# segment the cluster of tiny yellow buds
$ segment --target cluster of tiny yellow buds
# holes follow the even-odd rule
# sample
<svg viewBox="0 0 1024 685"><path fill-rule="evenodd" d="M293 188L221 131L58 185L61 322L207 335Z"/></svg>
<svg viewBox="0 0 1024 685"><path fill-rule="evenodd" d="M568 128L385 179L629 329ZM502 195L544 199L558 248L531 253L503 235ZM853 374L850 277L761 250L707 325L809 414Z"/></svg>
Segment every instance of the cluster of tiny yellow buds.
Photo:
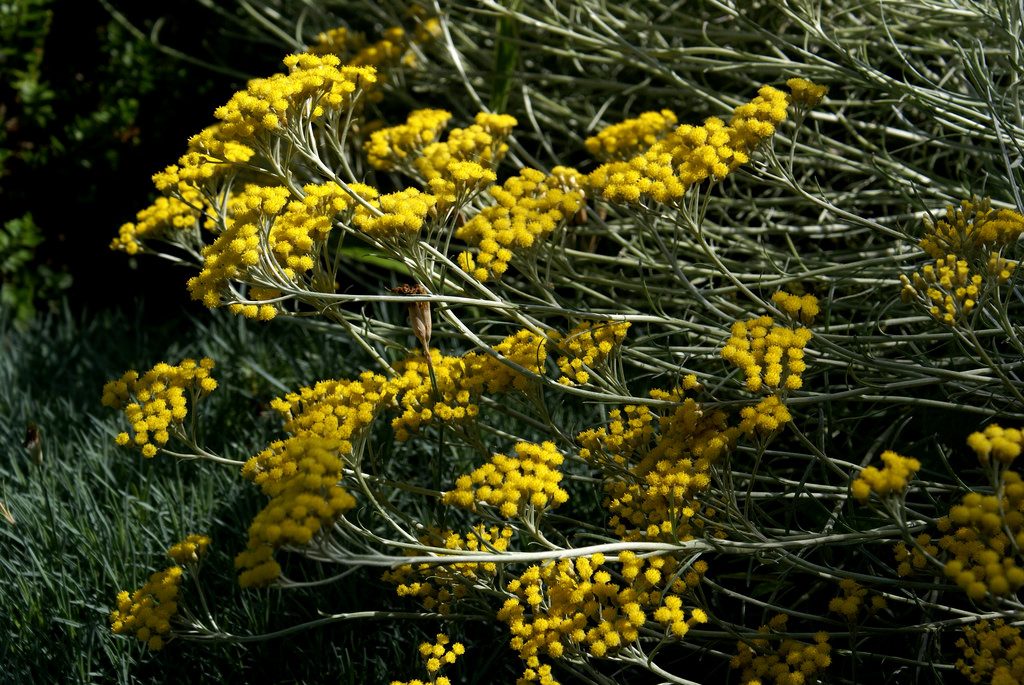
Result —
<svg viewBox="0 0 1024 685"><path fill-rule="evenodd" d="M964 636L956 642L956 646L962 650L963 657L956 662L957 669L972 683L984 683L994 685L1016 685L1024 681L1024 641L1019 627L1007 625L1004 619L998 618L992 621L985 619L963 628Z"/></svg>
<svg viewBox="0 0 1024 685"><path fill-rule="evenodd" d="M909 550L905 542L899 542L894 548L894 553L897 564L897 574L901 577L905 577L917 572L924 571L927 567L929 556L934 557L938 554L938 547L932 543L932 537L926 533L921 533L914 540L914 544Z"/></svg>
<svg viewBox="0 0 1024 685"><path fill-rule="evenodd" d="M453 172L453 163L470 161L476 163L486 170L493 170L506 155L508 148L506 140L517 123L516 118L502 114L478 113L471 126L451 130L446 141L428 144L421 149L419 154L414 160L414 166L419 175L427 181L442 178L454 181Z"/></svg>
<svg viewBox="0 0 1024 685"><path fill-rule="evenodd" d="M292 279L315 268L314 246L326 240L333 226L335 218L340 214L346 219L358 202L351 195L333 181L322 184L308 184L304 186L302 200L291 200L280 215L266 218L271 223L267 238L270 251L286 276ZM349 187L366 200L377 197L377 191L361 183Z"/></svg>
<svg viewBox="0 0 1024 685"><path fill-rule="evenodd" d="M1000 254L993 252L989 256L986 268L987 275L996 280L997 283L1001 285L1007 283L1013 276L1017 268L1018 262L1003 258Z"/></svg>
<svg viewBox="0 0 1024 685"><path fill-rule="evenodd" d="M638 116L606 127L594 136L587 138L584 144L588 152L596 158L603 161L612 160L627 160L653 145L671 131L677 124L677 118L672 111L664 109L659 111L649 111Z"/></svg>
<svg viewBox="0 0 1024 685"><path fill-rule="evenodd" d="M558 339L558 349L566 355L558 357L557 364L563 375L559 378L559 383L570 386L587 383L591 377L588 369L596 369L605 362L622 343L631 324L627 322L614 322L610 321L596 322L585 321L571 329L565 336Z"/></svg>
<svg viewBox="0 0 1024 685"><path fill-rule="evenodd" d="M994 250L1016 242L1024 232L1024 215L1009 209L992 210L989 199L963 200L959 208L947 207L945 217L936 221L925 218L925 233L919 244L924 251L936 259L952 254L965 259L976 256L984 249Z"/></svg>
<svg viewBox="0 0 1024 685"><path fill-rule="evenodd" d="M134 435L124 432L117 435L116 443L123 446L133 444L140 449L144 457L154 457L159 449L166 445L174 428L180 428L188 412L187 392L197 398L207 395L217 387L217 383L209 374L215 363L207 357L198 361L186 359L176 366L161 362L141 376L135 371L127 371L120 379L107 382L103 389L102 405L123 410Z"/></svg>
<svg viewBox="0 0 1024 685"><path fill-rule="evenodd" d="M306 53L289 55L283 61L289 72L249 81L245 90L235 93L228 103L216 109L214 115L221 122L220 135L227 139L245 141L265 133L276 133L285 127L320 118L329 110L340 111L350 106L359 90L377 82L376 70L371 66L342 65L338 57L330 54L316 55Z"/></svg>
<svg viewBox="0 0 1024 685"><path fill-rule="evenodd" d="M254 518L249 528L248 548L236 556L235 565L240 571L239 582L242 587L266 585L280 575L280 567L272 556L275 549L283 545L306 545L319 530L356 505L354 498L338 484L341 479L343 465L338 442L308 435L300 435L276 443L246 464L242 474L256 480L271 500ZM250 467L255 459L259 468Z"/></svg>
<svg viewBox="0 0 1024 685"><path fill-rule="evenodd" d="M628 405L621 409L613 409L609 411L607 426L584 430L577 435L577 441L581 446L579 453L582 459L601 461L607 460L617 467L625 467L637 452L647 447L654 435L654 422L655 416L647 405Z"/></svg>
<svg viewBox="0 0 1024 685"><path fill-rule="evenodd" d="M415 188L406 189L370 200L369 204L381 211L381 215L376 215L361 204L356 207L353 219L354 224L363 232L378 239L387 240L414 237L419 233L427 216L431 211L437 200L435 196L423 193Z"/></svg>
<svg viewBox="0 0 1024 685"><path fill-rule="evenodd" d="M492 186L488 191L496 203L482 210L456 231L456 237L479 249L476 255L466 252L457 256L460 267L478 280L483 281L499 277L506 271L516 251L526 251L551 234L579 211L585 199L580 188L564 186L564 180L577 175L574 171L563 167L555 167L550 177L535 169L523 168L518 175L508 178L502 186Z"/></svg>
<svg viewBox="0 0 1024 685"><path fill-rule="evenodd" d="M290 192L287 188L276 186L266 187L249 184L240 193L232 197L228 204L228 218L222 231L213 243L202 249L203 267L198 275L189 279L188 288L192 298L203 302L207 307L214 308L221 304L223 294L232 280L244 280L249 269L257 266L260 262L260 231L272 223L288 204Z"/></svg>
<svg viewBox="0 0 1024 685"><path fill-rule="evenodd" d="M778 395L773 394L761 399L756 405L743 407L740 412L741 421L738 427L739 431L749 436L759 433L764 434L772 434L786 424L792 421L791 413Z"/></svg>
<svg viewBox="0 0 1024 685"><path fill-rule="evenodd" d="M967 440L967 444L975 453L982 464L987 464L994 460L1004 465L1009 465L1019 456L1024 445L1024 431L1012 428L1004 429L996 424L989 424L983 431L972 433Z"/></svg>
<svg viewBox="0 0 1024 685"><path fill-rule="evenodd" d="M855 581L851 579L842 579L839 584L843 594L831 599L829 603L829 611L843 615L848 622L852 623L856 621L868 596L868 591ZM887 606L885 600L881 595L871 595L870 600L870 613L873 614Z"/></svg>
<svg viewBox="0 0 1024 685"><path fill-rule="evenodd" d="M494 454L489 462L469 474L456 478L456 489L443 494L443 503L475 510L478 503L484 503L497 508L503 517L510 518L523 513L526 507L542 510L559 506L568 500L568 493L558 485L563 476L558 469L564 459L552 442L536 443L520 442L515 446L515 456L508 456L498 453Z"/></svg>
<svg viewBox="0 0 1024 685"><path fill-rule="evenodd" d="M277 298L281 295L280 290L254 287L249 290L249 298L257 301L241 302L234 302L228 305L228 310L233 314L239 315L249 319L268 321L276 317L278 309L274 304L266 302L259 302L259 300L265 300Z"/></svg>
<svg viewBox="0 0 1024 685"><path fill-rule="evenodd" d="M899 275L902 287L901 296L904 302L915 301L925 308L936 321L951 326L968 316L976 306L983 282L983 276L979 274L972 274L966 260L958 260L954 254L950 254L945 257L936 259L934 264L927 264L909 278L904 274Z"/></svg>
<svg viewBox="0 0 1024 685"><path fill-rule="evenodd" d="M469 595L469 587L479 582L489 582L497 572L497 565L492 562L483 563L462 562L442 565L431 564L404 565L383 574L382 580L396 584L397 595L417 598L425 609L446 615L452 612L454 603ZM432 531L420 538L421 543L454 551L485 551L489 553L499 553L508 550L513 533L511 529L486 528L482 525L477 525L464 536L450 531Z"/></svg>
<svg viewBox="0 0 1024 685"><path fill-rule="evenodd" d="M449 645L450 639L446 634L437 634L435 643L421 643L419 647L419 653L424 660L427 671L433 675L444 666L454 664L459 656L465 654L465 647L458 642Z"/></svg>
<svg viewBox="0 0 1024 685"><path fill-rule="evenodd" d="M819 104L828 92L828 87L823 85L816 84L804 78L792 78L785 81L790 90L790 99L793 104L799 107L810 108Z"/></svg>
<svg viewBox="0 0 1024 685"><path fill-rule="evenodd" d="M751 151L763 141L774 134L778 125L786 119L789 99L785 93L771 86L765 85L760 88L756 97L752 100L735 108L729 123L730 135L731 147L747 152Z"/></svg>
<svg viewBox="0 0 1024 685"><path fill-rule="evenodd" d="M801 321L806 324L811 324L820 311L819 300L811 294L796 295L781 290L774 293L771 298L783 312L793 319Z"/></svg>
<svg viewBox="0 0 1024 685"><path fill-rule="evenodd" d="M112 631L116 634L133 634L153 651L161 650L171 632L171 621L178 611L178 600L183 573L183 569L176 565L159 572L153 573L144 585L130 594L126 591L119 592L117 596L117 607L110 615Z"/></svg>
<svg viewBox="0 0 1024 685"><path fill-rule="evenodd" d="M251 147L225 137L221 124L216 124L203 130L189 139L187 152L179 158L177 164L169 166L152 177L155 187L163 193L177 193L180 199L189 202L188 193L207 188L222 178L238 164L245 163L254 156L255 152Z"/></svg>
<svg viewBox="0 0 1024 685"><path fill-rule="evenodd" d="M365 146L368 161L373 168L385 171L401 170L410 172L414 160L421 156L424 147L437 141L452 115L448 111L436 109L420 109L410 113L405 123L396 126L384 128L373 132Z"/></svg>
<svg viewBox="0 0 1024 685"><path fill-rule="evenodd" d="M558 681L554 678L551 665L547 664L541 664L537 657L532 657L527 660L527 665L522 676L516 680L516 685L528 685L531 683L538 683L538 685L560 685Z"/></svg>
<svg viewBox="0 0 1024 685"><path fill-rule="evenodd" d="M810 330L802 327L795 329L774 325L772 317L765 316L745 321L736 321L731 327L731 335L721 352L721 356L744 372L746 389L756 393L766 387L773 391L779 389L796 390L802 387L802 374L806 367L804 360L804 349L812 336Z"/></svg>
<svg viewBox="0 0 1024 685"><path fill-rule="evenodd" d="M693 625L707 623L708 617L705 611L699 608L692 608L688 620L682 605L682 598L674 594L669 594L664 597L663 605L654 612L654 619L660 623L676 638L683 638Z"/></svg>
<svg viewBox="0 0 1024 685"><path fill-rule="evenodd" d="M831 665L829 635L823 631L815 634L813 645L786 638L781 640L777 648L771 649L769 637L775 632L782 632L786 629L787 615L781 614L773 618L768 625L761 626L758 632L764 636L745 642L738 642L738 653L729 664L735 669L743 668L740 681L746 685L754 683L773 683L777 685L802 685L816 681L815 677Z"/></svg>
<svg viewBox="0 0 1024 685"><path fill-rule="evenodd" d="M445 169L443 176L431 179L428 183L430 190L438 199L436 206L436 211L441 212L452 206L461 206L494 183L497 177L495 172L472 161L455 160L450 162Z"/></svg>
<svg viewBox="0 0 1024 685"><path fill-rule="evenodd" d="M530 666L530 659L546 655L556 659L562 657L569 648L574 651L582 649L596 657L611 655L638 639L640 630L646 621L646 614L632 592L615 582L609 572L600 568L605 561L602 554L550 562L540 566L531 566L507 584L507 590L511 595L497 615L499 619L508 624L512 637L510 644Z"/></svg>
<svg viewBox="0 0 1024 685"><path fill-rule="evenodd" d="M951 555L944 568L946 576L952 580L975 601L982 601L989 592L995 596L1006 596L1019 590L1024 584L1024 570L1018 562L1016 550L1024 548L1024 482L1015 471L1005 471L1002 475L1002 496L969 492L962 498L961 503L952 507L948 516L938 520L938 529L946 534L939 540L939 547Z"/></svg>
<svg viewBox="0 0 1024 685"><path fill-rule="evenodd" d="M851 491L854 497L862 502L867 501L872 492L881 497L887 497L891 495L901 495L906 489L910 480L921 467L920 461L914 458L902 456L891 450L887 450L880 456L885 466L881 469L871 466L864 468L859 475L851 484Z"/></svg>
<svg viewBox="0 0 1024 685"><path fill-rule="evenodd" d="M179 565L185 565L189 563L196 563L205 552L211 541L208 536L196 534L191 534L183 540L171 546L167 551L168 555Z"/></svg>
<svg viewBox="0 0 1024 685"><path fill-rule="evenodd" d="M192 188L186 188L182 196L184 200L174 197L159 197L149 206L137 212L135 223L126 223L121 226L118 237L114 239L110 245L111 249L133 255L144 249L143 241L168 238L176 231L193 230L204 216L204 209L208 204L200 192Z"/></svg>

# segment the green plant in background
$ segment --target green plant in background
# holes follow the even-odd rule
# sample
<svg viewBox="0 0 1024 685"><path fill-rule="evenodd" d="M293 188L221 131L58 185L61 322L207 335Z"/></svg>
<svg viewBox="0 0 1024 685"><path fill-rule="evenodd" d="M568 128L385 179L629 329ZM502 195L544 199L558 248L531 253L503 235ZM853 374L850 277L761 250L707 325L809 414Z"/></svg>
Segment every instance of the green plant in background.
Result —
<svg viewBox="0 0 1024 685"><path fill-rule="evenodd" d="M45 264L39 265L34 264L36 249L44 240L39 227L35 225L31 213L5 222L0 231L0 305L12 312L15 319L23 324L34 317L37 303L45 302L53 306L59 301L60 293L70 287L71 278L70 274L57 272Z"/></svg>
<svg viewBox="0 0 1024 685"><path fill-rule="evenodd" d="M332 23L328 3L288 24L278 3L241 3L259 33L277 34L292 52L280 73L249 82L154 180L163 196L122 227L112 246L129 254L156 253L193 269L187 289L196 301L275 326L286 320L349 341L326 362L357 353L365 363L278 387L270 406L283 422L277 437L252 450L217 429L220 445L206 444L212 380L226 364L174 359L108 382L102 399L127 419L116 441L160 462L204 462L240 473L261 503L232 550L239 586L291 593L316 586L320 616L263 634L223 619L205 578L184 592L155 585L119 596L112 627L163 651L187 640L246 643L338 622L386 618L440 632L425 665L434 681L466 673L463 660L439 677L447 637L464 623L502 629L519 663L519 682L721 682L728 669L742 683L858 682L867 673L940 680L957 671L977 683L1021 680L1024 490L1014 464L1024 444L1018 253L1024 226L1020 196L1020 8L1012 3L937 3L634 3L366 3L361 27ZM332 603L365 570L378 568L397 596L344 611ZM410 285L349 258L353 244L402 265Z"/></svg>

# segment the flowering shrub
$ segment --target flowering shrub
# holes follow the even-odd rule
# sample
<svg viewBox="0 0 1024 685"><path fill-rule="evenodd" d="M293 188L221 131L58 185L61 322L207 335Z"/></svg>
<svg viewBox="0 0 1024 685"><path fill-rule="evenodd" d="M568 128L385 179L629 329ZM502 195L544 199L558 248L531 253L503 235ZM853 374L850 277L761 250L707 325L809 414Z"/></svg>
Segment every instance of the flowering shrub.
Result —
<svg viewBox="0 0 1024 685"><path fill-rule="evenodd" d="M453 625L469 619L503 623L521 664L520 683L615 682L613 674L640 669L668 682L693 683L716 662L744 683L843 682L884 660L905 669L959 670L978 683L1016 674L1024 541L1024 485L1014 469L1024 423L1016 257L1023 230L1018 165L1002 162L1024 142L1022 115L965 85L980 76L953 41L928 46L959 65L940 79L923 63L911 69L921 82L899 81L857 56L864 29L903 60L920 58L885 42L897 20L909 42L937 29L928 4L895 19L858 9L835 40L803 9L768 2L782 19L729 2L703 8L716 22L675 14L678 25L627 7L620 18L595 9L585 28L530 7L487 6L534 36L515 41L522 63L545 71L508 102L515 114L486 111L475 66L483 59L472 9L453 2L440 17L416 10L374 44L354 48L345 27L327 31L270 77L253 80L213 114L218 122L192 138L182 159L153 178L163 197L118 233L113 249L169 256L192 268L191 296L268 326L309 318L344 335L374 365L356 376L310 382L270 403L282 418L282 437L253 455L213 455L185 428L184 388L213 389L193 363L129 375L107 386L103 402L124 409L142 454L208 459L238 470L267 497L234 561L242 587L294 585L281 561L297 555L343 567L379 567L396 592L394 614ZM791 53L792 59L755 58L740 79L680 62L693 39ZM173 613L175 594L160 597L159 647L176 637L238 639L196 613ZM574 68L610 76L611 99L590 91L545 92ZM464 648L443 634L420 648L432 683ZM448 81L460 84L447 109L411 106L409 95ZM957 20L964 32L985 32L1002 19L974 6ZM978 199L960 181L958 164L983 170L991 198ZM640 114L625 111L634 69L662 86L636 87ZM710 62L733 67L749 58L716 48ZM372 255L375 272L354 256L353 243ZM651 40L650 25L684 27ZM911 114L880 102L914 102ZM1000 644L981 659L974 644ZM171 435L192 451L168 451ZM970 158L938 158L969 147Z"/></svg>

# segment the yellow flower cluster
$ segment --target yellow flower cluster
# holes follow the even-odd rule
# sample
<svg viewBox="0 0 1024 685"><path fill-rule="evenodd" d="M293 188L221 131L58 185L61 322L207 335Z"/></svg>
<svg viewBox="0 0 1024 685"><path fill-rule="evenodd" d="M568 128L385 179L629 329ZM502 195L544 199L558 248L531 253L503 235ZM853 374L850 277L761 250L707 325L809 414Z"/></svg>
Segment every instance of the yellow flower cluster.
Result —
<svg viewBox="0 0 1024 685"><path fill-rule="evenodd" d="M1003 465L1009 465L1019 456L1024 445L1024 432L1019 429L1004 429L996 424L989 424L983 431L972 433L967 440L967 444L975 453L982 464L987 465L993 459Z"/></svg>
<svg viewBox="0 0 1024 685"><path fill-rule="evenodd" d="M333 226L333 220L339 215L346 216L358 205L351 195L333 181L322 184L308 184L304 186L302 199L289 202L282 213L274 219L268 234L268 242L271 252L283 268L285 275L293 279L298 275L314 268L314 245L325 241ZM376 197L376 190L362 184L354 184L353 190L364 197Z"/></svg>
<svg viewBox="0 0 1024 685"><path fill-rule="evenodd" d="M735 669L743 668L740 682L744 685L758 685L770 683L777 685L803 685L831 665L829 637L824 631L814 635L814 645L787 638L781 640L777 648L771 650L770 637L774 633L785 631L788 618L784 613L772 618L768 624L760 627L759 631L764 637L738 643L738 653L729 664Z"/></svg>
<svg viewBox="0 0 1024 685"><path fill-rule="evenodd" d="M135 223L125 223L120 227L118 237L111 242L110 249L122 251L130 255L134 255L145 249L141 241L164 238L176 231L195 229L209 205L202 194L193 188L187 187L181 195L182 199L174 197L159 197L149 206L137 212Z"/></svg>
<svg viewBox="0 0 1024 685"><path fill-rule="evenodd" d="M446 615L452 612L455 602L469 595L470 587L490 587L491 581L497 572L497 565L492 562L479 563L460 562L453 564L433 564L403 565L383 574L382 580L396 584L397 595L416 598L425 609ZM500 553L508 549L513 533L511 529L475 525L465 536L451 531L432 531L420 538L420 543L453 551L481 551L491 553Z"/></svg>
<svg viewBox="0 0 1024 685"><path fill-rule="evenodd" d="M433 208L437 201L435 196L423 193L415 188L407 188L400 191L369 200L369 204L383 212L379 216L372 213L363 205L356 206L353 221L359 229L368 235L381 240L409 239L417 236L428 214Z"/></svg>
<svg viewBox="0 0 1024 685"><path fill-rule="evenodd" d="M776 303L780 309L792 319L801 321L805 324L811 324L820 311L819 300L811 294L797 295L780 290L772 294L772 301Z"/></svg>
<svg viewBox="0 0 1024 685"><path fill-rule="evenodd" d="M136 638L144 642L150 650L156 651L162 649L171 631L170 621L178 611L178 599L183 573L181 566L176 565L152 574L144 585L130 594L126 591L119 592L117 596L117 607L110 615L112 630L115 634L125 634L134 633Z"/></svg>
<svg viewBox="0 0 1024 685"><path fill-rule="evenodd" d="M272 443L269 447L247 461L242 470L242 475L257 484L271 499L250 525L248 548L236 557L236 567L242 570L239 581L243 586L264 585L279 577L280 567L273 558L274 549L286 544L304 545L321 529L353 506L356 502L340 485L344 458L352 453L354 443L391 398L384 376L366 372L356 380L328 380L273 400L271 406L285 417L285 429L292 437Z"/></svg>
<svg viewBox="0 0 1024 685"><path fill-rule="evenodd" d="M581 432L576 438L582 447L579 454L585 459L617 466L605 483L605 506L613 513L608 525L615 534L625 540L674 541L692 539L694 529L705 525L700 515L709 516L712 512L700 504L699 497L711 485L710 469L713 462L731 448L739 434L739 429L727 427L725 412L704 410L693 398L683 398L681 389L672 392L652 391L652 397L677 402L675 408L658 417L657 433L651 427L653 412L626 407L629 423L623 424L620 413L613 415L608 426ZM684 389L699 388L695 376L684 379Z"/></svg>
<svg viewBox="0 0 1024 685"><path fill-rule="evenodd" d="M961 258L970 258L979 254L984 249L995 249L1015 243L1024 232L1024 216L1015 211L1007 209L992 210L988 197L981 200L975 199L962 201L959 208L947 207L945 217L936 221L926 217L924 236L919 243L920 247L933 258L940 259L951 254Z"/></svg>
<svg viewBox="0 0 1024 685"><path fill-rule="evenodd" d="M264 134L275 133L290 125L301 126L306 122L320 118L328 111L337 112L347 109L352 103L360 90L375 83L377 79L376 70L370 66L343 65L336 55L293 54L284 58L283 62L288 69L288 73L278 73L269 77L250 80L245 90L235 93L227 103L215 110L214 115L221 123L220 134L223 138L244 142Z"/></svg>
<svg viewBox="0 0 1024 685"><path fill-rule="evenodd" d="M1017 592L1024 584L1024 570L1018 562L1016 551L1024 547L1024 483L1017 472L1007 470L1002 476L1002 493L986 495L976 492L968 492L962 499L960 504L952 507L947 517L939 518L938 527L945 534L939 541L939 546L952 557L945 564L945 574L975 601L982 601L989 592L995 596L1006 596Z"/></svg>
<svg viewBox="0 0 1024 685"><path fill-rule="evenodd" d="M451 681L448 677L437 675L441 669L456 662L457 658L465 653L465 648L461 643L457 642L450 644L450 639L446 634L440 633L436 635L436 643L423 642L419 647L419 652L424 661L424 666L432 678L428 683L417 679L409 681L392 681L390 685L450 685Z"/></svg>
<svg viewBox="0 0 1024 685"><path fill-rule="evenodd" d="M480 412L476 401L484 391L494 394L528 389L531 379L505 364L499 359L487 353L471 352L459 357L442 355L436 350L432 350L430 363L421 355L411 357L397 365L398 376L389 382L390 392L396 396L402 413L391 422L398 441L407 440L423 426L435 421L450 423L473 418ZM536 374L542 373L546 357L546 338L524 329L507 337L492 349L500 356ZM431 366L435 374L432 382L430 374Z"/></svg>
<svg viewBox="0 0 1024 685"><path fill-rule="evenodd" d="M207 535L191 534L183 540L173 545L168 549L167 553L177 564L182 565L190 563L197 563L199 559L205 552L211 541Z"/></svg>
<svg viewBox="0 0 1024 685"><path fill-rule="evenodd" d="M568 500L568 493L558 485L563 476L558 469L564 459L552 442L536 443L520 442L515 447L515 457L498 453L494 454L489 462L467 475L458 476L454 490L444 493L442 502L475 511L478 503L484 503L497 508L502 516L508 518L523 514L528 506L538 511L559 506Z"/></svg>
<svg viewBox="0 0 1024 685"><path fill-rule="evenodd" d="M800 107L809 108L816 106L820 103L828 91L828 87L823 85L816 84L806 79L800 78L790 78L786 83L791 92L791 100L793 104Z"/></svg>
<svg viewBox="0 0 1024 685"><path fill-rule="evenodd" d="M276 444L256 457L260 470L256 472L247 464L242 474L255 480L262 476L261 489L272 499L254 518L248 530L249 537L247 548L236 556L235 565L240 570L239 583L242 587L266 585L280 576L280 566L273 557L274 550L283 545L306 545L319 530L356 505L350 493L337 484L341 479L343 464L338 442L302 434Z"/></svg>
<svg viewBox="0 0 1024 685"><path fill-rule="evenodd" d="M928 563L928 556L934 557L938 552L938 547L932 543L932 537L926 533L920 533L914 540L914 544L909 550L904 542L897 543L894 548L894 553L897 564L897 574L902 578L925 570Z"/></svg>
<svg viewBox="0 0 1024 685"><path fill-rule="evenodd" d="M792 416L788 409L778 395L773 394L761 399L756 405L743 407L740 411L741 420L738 427L739 431L751 437L758 433L770 435L792 420Z"/></svg>
<svg viewBox="0 0 1024 685"><path fill-rule="evenodd" d="M188 193L208 189L238 165L249 161L255 154L254 149L238 141L226 138L219 123L202 130L189 139L186 153L179 158L176 164L170 165L153 176L154 185L160 191L166 193L176 192L182 199L188 200Z"/></svg>
<svg viewBox="0 0 1024 685"><path fill-rule="evenodd" d="M409 172L414 169L413 162L422 155L424 147L437 141L452 115L448 111L436 109L421 109L410 112L405 123L372 132L365 146L368 162L374 169L386 171L399 170Z"/></svg>
<svg viewBox="0 0 1024 685"><path fill-rule="evenodd" d="M134 436L125 431L117 435L116 443L123 446L133 443L147 459L155 456L159 448L167 444L173 430L183 431L182 424L188 412L187 392L195 401L211 392L217 387L217 382L209 374L215 363L207 357L197 361L188 358L175 366L160 362L141 376L134 370L127 371L120 379L107 382L103 389L102 404L117 410L122 410L131 425Z"/></svg>
<svg viewBox="0 0 1024 685"><path fill-rule="evenodd" d="M936 259L934 264L927 264L909 278L904 274L899 275L902 286L901 295L903 301L916 301L927 310L936 321L951 326L965 318L971 313L976 305L983 281L982 274L972 274L967 261L962 259L958 260L955 255L950 254L945 257Z"/></svg>
<svg viewBox="0 0 1024 685"><path fill-rule="evenodd" d="M829 603L829 610L842 615L850 623L855 623L868 595L868 591L855 581L851 579L842 579L839 584L843 594L831 599ZM886 607L885 599L879 595L872 595L870 599L870 615Z"/></svg>
<svg viewBox="0 0 1024 685"><path fill-rule="evenodd" d="M872 492L883 498L892 495L900 495L905 491L910 480L921 467L920 461L914 458L902 456L891 450L886 450L881 456L884 466L881 470L873 466L865 467L851 485L851 491L854 497L862 502L867 501Z"/></svg>
<svg viewBox="0 0 1024 685"><path fill-rule="evenodd" d="M669 633L677 638L681 638L687 634L693 625L706 623L708 619L706 612L699 608L691 609L690 618L686 619L682 598L674 594L670 594L665 596L663 605L654 612L654 619L663 625Z"/></svg>
<svg viewBox="0 0 1024 685"><path fill-rule="evenodd" d="M763 316L745 321L737 321L732 325L730 337L721 352L721 356L744 372L746 379L745 384L747 389L755 393L767 387L770 391L783 390L796 390L802 387L802 374L806 367L803 350L812 337L810 330L802 327L795 329L775 325L771 317Z"/></svg>
<svg viewBox="0 0 1024 685"><path fill-rule="evenodd" d="M287 188L247 185L243 191L231 199L228 210L230 215L223 230L213 243L202 249L203 267L198 275L190 278L187 285L192 298L203 302L206 306L213 308L219 305L230 281L244 279L249 269L258 265L261 259L260 236L287 206L290 194ZM272 305L265 305L268 309L265 315L269 319L274 313Z"/></svg>
<svg viewBox="0 0 1024 685"><path fill-rule="evenodd" d="M587 138L584 144L588 152L596 158L603 161L614 160L626 160L649 148L672 131L677 124L677 118L673 112L666 109L645 112L639 116L606 127L594 136Z"/></svg>
<svg viewBox="0 0 1024 685"><path fill-rule="evenodd" d="M424 109L412 112L404 124L375 131L366 145L368 160L373 167L382 170L399 170L422 179L438 199L438 210L465 203L474 195L493 184L497 177L494 170L507 153L507 138L517 121L509 115L478 113L472 126L452 130L444 143L438 139L452 114L444 110Z"/></svg>
<svg viewBox="0 0 1024 685"><path fill-rule="evenodd" d="M964 656L956 662L957 669L972 683L985 683L989 685L1016 685L1024 681L1024 640L1018 627L1007 625L1002 617L991 621L985 619L963 628L964 636L956 642L956 646L962 650Z"/></svg>
<svg viewBox="0 0 1024 685"><path fill-rule="evenodd" d="M577 176L576 171L557 166L549 177L534 169L524 168L518 175L510 177L502 186L492 186L488 191L496 203L484 209L456 231L456 237L478 248L476 256L466 251L457 257L462 269L480 281L500 277L507 269L516 250L527 250L552 233L583 206L583 192L567 182Z"/></svg>
<svg viewBox="0 0 1024 685"><path fill-rule="evenodd" d="M599 568L606 562L602 554L561 560L530 567L506 585L511 595L496 616L508 624L512 636L510 644L531 667L530 657L549 656L556 659L568 653L584 651L595 657L604 657L635 641L647 619L646 614L630 592L613 580L609 572Z"/></svg>
<svg viewBox="0 0 1024 685"><path fill-rule="evenodd" d="M614 322L610 321L596 322L586 321L571 329L564 337L557 337L558 350L566 354L557 358L557 364L563 375L559 379L559 383L570 386L587 383L591 377L588 369L595 369L605 362L609 357L622 343L631 324L627 322Z"/></svg>
<svg viewBox="0 0 1024 685"><path fill-rule="evenodd" d="M749 160L749 156L760 143L774 134L777 126L787 117L788 95L766 84L753 100L736 108L728 125L718 117L708 117L701 126L683 124L628 159L609 162L598 167L588 176L588 186L598 195L611 202L640 203L648 200L667 204L679 200L688 188L710 179L721 179Z"/></svg>

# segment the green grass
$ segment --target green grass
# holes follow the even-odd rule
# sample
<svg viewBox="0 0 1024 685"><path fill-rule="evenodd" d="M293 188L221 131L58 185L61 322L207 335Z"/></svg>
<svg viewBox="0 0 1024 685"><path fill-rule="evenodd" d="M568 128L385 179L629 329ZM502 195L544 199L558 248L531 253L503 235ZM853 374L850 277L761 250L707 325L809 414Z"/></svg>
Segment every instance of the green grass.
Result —
<svg viewBox="0 0 1024 685"><path fill-rule="evenodd" d="M169 565L162 550L191 531L211 534L214 544L203 568L203 584L220 628L239 636L274 631L317 618L316 609L333 612L391 608L408 611L372 571L355 573L341 582L308 590L242 592L235 583L232 557L243 547L249 519L262 505L262 495L232 470L204 463L151 459L113 445L112 435L122 429L118 415L99 404L102 382L128 368L144 370L160 359L176 362L185 356L211 355L219 362L214 374L221 383L203 412L210 445L238 459L251 455L280 430L276 415L266 413L265 403L282 392L268 377L292 379L295 386L354 371L363 362L334 339L283 324L270 336L232 317L220 316L205 324L175 320L155 326L147 318L107 312L75 316L65 312L20 332L5 318L0 323L0 438L7 447L0 458L0 496L16 522L0 521L0 609L6 635L0 642L0 683L53 682L295 682L365 683L423 676L414 645L441 629L435 621L423 621L420 632L387 620L334 624L264 642L236 645L174 641L159 653L146 653L136 640L112 635L107 618L117 590L138 587L149 573ZM489 653L467 661L465 682L489 682L509 659ZM39 425L43 436L43 462L37 465L22 446L28 421ZM330 570L291 566L289 575L332 576ZM503 641L500 625L473 628L493 632L495 641Z"/></svg>

